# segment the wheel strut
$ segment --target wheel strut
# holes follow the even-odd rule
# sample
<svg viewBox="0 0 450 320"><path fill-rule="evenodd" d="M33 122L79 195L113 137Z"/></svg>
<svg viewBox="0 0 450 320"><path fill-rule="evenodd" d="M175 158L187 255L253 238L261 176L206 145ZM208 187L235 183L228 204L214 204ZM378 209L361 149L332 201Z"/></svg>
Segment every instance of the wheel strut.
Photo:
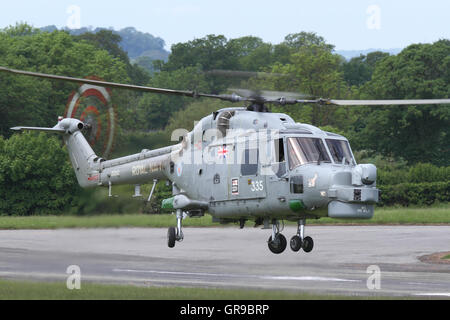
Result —
<svg viewBox="0 0 450 320"><path fill-rule="evenodd" d="M176 240L180 242L184 239L183 230L182 232L182 227L183 213L181 209L178 209L177 212L177 231Z"/></svg>
<svg viewBox="0 0 450 320"><path fill-rule="evenodd" d="M310 252L313 250L314 244L313 240L310 236L305 237L304 235L305 233L305 229L306 219L303 218L298 221L298 225L297 234L291 238L290 244L291 248L294 252L298 252L301 248L302 249L306 252Z"/></svg>
<svg viewBox="0 0 450 320"><path fill-rule="evenodd" d="M182 230L182 226L183 214L182 210L178 209L176 214L177 222L177 228L171 227L168 229L167 238L169 248L171 248L175 247L175 245L176 241L180 242L184 240L184 235Z"/></svg>

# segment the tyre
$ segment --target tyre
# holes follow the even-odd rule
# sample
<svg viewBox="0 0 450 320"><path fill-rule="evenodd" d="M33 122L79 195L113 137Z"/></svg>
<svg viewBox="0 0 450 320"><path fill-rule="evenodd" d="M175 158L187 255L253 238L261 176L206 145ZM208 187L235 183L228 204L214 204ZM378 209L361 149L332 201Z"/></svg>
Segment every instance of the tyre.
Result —
<svg viewBox="0 0 450 320"><path fill-rule="evenodd" d="M314 243L312 238L310 237L305 237L303 241L302 247L304 251L308 253L312 251L314 246Z"/></svg>
<svg viewBox="0 0 450 320"><path fill-rule="evenodd" d="M276 240L272 241L272 235L269 239L268 242L268 246L270 251L275 254L281 254L286 249L287 245L287 241L285 237L281 234L278 234L275 239Z"/></svg>
<svg viewBox="0 0 450 320"><path fill-rule="evenodd" d="M292 251L297 252L302 248L302 242L301 238L297 235L296 235L292 237L290 241L290 246L292 250Z"/></svg>
<svg viewBox="0 0 450 320"><path fill-rule="evenodd" d="M171 248L175 247L176 237L176 229L174 227L170 227L168 230L167 235L168 247Z"/></svg>

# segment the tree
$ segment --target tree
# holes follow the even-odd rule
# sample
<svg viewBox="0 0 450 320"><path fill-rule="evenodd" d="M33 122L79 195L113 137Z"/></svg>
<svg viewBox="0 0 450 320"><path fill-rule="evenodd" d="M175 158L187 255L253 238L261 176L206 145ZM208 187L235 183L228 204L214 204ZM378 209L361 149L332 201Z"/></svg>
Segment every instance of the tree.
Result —
<svg viewBox="0 0 450 320"><path fill-rule="evenodd" d="M375 68L376 64L384 58L389 56L390 54L378 51L370 53L366 55L361 55L357 57L352 58L349 62L345 62L343 65L344 78L349 85L354 85L359 86L365 83L371 79L373 72Z"/></svg>
<svg viewBox="0 0 450 320"><path fill-rule="evenodd" d="M235 66L230 66L230 69L234 70L249 71L261 71L273 64L274 60L273 49L272 45L264 42L261 38L249 36L229 40L227 46L236 58Z"/></svg>
<svg viewBox="0 0 450 320"><path fill-rule="evenodd" d="M332 52L335 45L327 44L324 38L318 35L314 32L301 32L287 35L284 42L281 44L285 45L294 51L297 51L303 48L321 47L323 49L327 51Z"/></svg>
<svg viewBox="0 0 450 320"><path fill-rule="evenodd" d="M20 25L0 32L0 65L18 69L77 77L81 78L94 75L107 81L122 82L129 82L130 80L126 72L126 65L118 59L112 57L105 51L85 42L76 42L67 32L59 31L48 33L38 31L24 34L23 30L29 30L27 26ZM8 138L12 133L9 128L16 125L35 126L50 126L54 125L58 116L64 114L65 105L70 94L76 87L76 85L59 81L52 81L12 75L1 73L0 78L0 133ZM116 92L115 97L127 94ZM11 34L20 34L20 36L11 36Z"/></svg>
<svg viewBox="0 0 450 320"><path fill-rule="evenodd" d="M120 35L110 30L103 29L95 33L88 32L77 36L74 36L76 40L85 41L94 45L99 48L107 51L111 56L120 60L126 65L126 70L129 77L132 83L138 85L143 85L147 84L150 78L149 74L142 69L139 65L131 64L129 58L127 54L120 46L122 39Z"/></svg>
<svg viewBox="0 0 450 320"><path fill-rule="evenodd" d="M371 149L384 154L390 154L397 157L402 157L410 163L429 162L438 165L450 165L450 150L448 141L450 136L450 109L448 105L430 105L428 106L399 106L370 108L365 117L365 126L361 133L365 144ZM422 99L445 98L450 96L450 40L442 40L431 44L415 44L408 47L396 56L391 56L382 60L377 64L371 81L367 82L362 88L362 97L377 99Z"/></svg>
<svg viewBox="0 0 450 320"><path fill-rule="evenodd" d="M205 38L197 39L184 43L179 43L172 46L171 50L172 52L166 65L165 66L164 70L169 71L173 71L179 69L188 67L199 66L203 70L226 69L230 69L231 62L235 59L231 53L230 49L227 45L227 40L225 36L221 35L207 35Z"/></svg>
<svg viewBox="0 0 450 320"><path fill-rule="evenodd" d="M276 74L283 74L287 76L268 77L255 79L250 79L248 86L257 89L264 89L291 92L295 92L309 96L326 98L331 97L336 99L346 94L347 90L347 86L343 79L343 75L341 71L342 58L330 52L328 48L313 44L315 45L301 47L295 52L290 55L289 63L285 64L276 63L272 68L272 72ZM298 121L310 123L317 126L321 126L330 125L338 128L342 128L351 121L346 108L338 108L331 106L309 105L295 107L289 106L288 107L276 106L272 107L272 110L288 114Z"/></svg>
<svg viewBox="0 0 450 320"><path fill-rule="evenodd" d="M32 133L15 134L10 139L4 140L0 135L0 215L17 215L21 216L39 214L59 214L70 206L79 194L80 190L71 166L68 161L68 155L60 140L43 133L38 134Z"/></svg>
<svg viewBox="0 0 450 320"><path fill-rule="evenodd" d="M150 130L163 129L167 124L172 114L177 111L182 109L191 102L193 98L170 95L152 94L145 94L139 102L137 108L135 128ZM210 92L210 85L207 81L205 75L199 71L197 67L187 67L172 71L163 71L154 75L150 83L151 86L155 87L182 90L186 90L202 92Z"/></svg>

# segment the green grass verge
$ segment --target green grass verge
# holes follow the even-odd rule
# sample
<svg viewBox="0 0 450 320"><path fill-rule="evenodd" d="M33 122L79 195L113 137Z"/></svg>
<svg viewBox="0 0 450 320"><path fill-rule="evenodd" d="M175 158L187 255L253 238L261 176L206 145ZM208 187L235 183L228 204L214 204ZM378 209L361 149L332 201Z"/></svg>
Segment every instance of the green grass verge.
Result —
<svg viewBox="0 0 450 320"><path fill-rule="evenodd" d="M105 285L82 282L80 290L68 290L63 282L59 283L49 282L31 282L4 280L0 280L0 300L310 300L357 299L361 300L370 299L384 299L381 297L342 296L334 295L316 295L316 294L261 290L223 289L190 288L176 287L144 287L120 285Z"/></svg>
<svg viewBox="0 0 450 320"><path fill-rule="evenodd" d="M449 255L444 256L440 259L449 260L450 260L450 253Z"/></svg>
<svg viewBox="0 0 450 320"><path fill-rule="evenodd" d="M351 224L394 224L405 225L412 224L410 225L425 224L450 224L450 204L441 204L440 206L432 207L414 207L410 208L398 207L392 207L376 208L375 213L373 218L369 220L344 220L325 218L316 221L310 220L306 223L310 224L312 223L325 224L329 223L332 224L336 223Z"/></svg>
<svg viewBox="0 0 450 320"><path fill-rule="evenodd" d="M131 227L154 227L156 228L173 226L176 219L174 215L152 215L134 214L132 215L110 215L88 216L42 216L20 217L0 217L0 229L50 229L73 228L108 228ZM205 216L201 218L185 219L182 224L187 227L193 226L200 227L206 227L213 226L211 216Z"/></svg>
<svg viewBox="0 0 450 320"><path fill-rule="evenodd" d="M51 229L74 228L108 228L131 227L147 227L164 228L175 225L175 216L167 214L161 215L151 215L135 214L133 215L110 215L88 216L46 216L14 217L0 216L0 229L6 230L23 229ZM373 219L369 220L347 220L324 218L317 220L308 220L308 224L322 225L325 224L357 224L378 225L393 224L406 225L429 224L450 224L450 204L445 204L438 207L418 208L377 208ZM219 226L218 222L213 224L211 216L207 215L201 218L186 219L183 223L185 227L204 227ZM247 226L252 227L252 222L248 222Z"/></svg>

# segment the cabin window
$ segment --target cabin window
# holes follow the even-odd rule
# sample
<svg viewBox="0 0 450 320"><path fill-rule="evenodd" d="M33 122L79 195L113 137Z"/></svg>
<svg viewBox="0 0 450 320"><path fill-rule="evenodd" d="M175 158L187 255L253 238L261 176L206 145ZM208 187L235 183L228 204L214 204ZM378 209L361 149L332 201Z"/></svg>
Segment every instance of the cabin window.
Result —
<svg viewBox="0 0 450 320"><path fill-rule="evenodd" d="M259 153L257 149L245 149L244 153L243 154L243 158L241 164L241 175L244 176L256 175L257 174L259 158Z"/></svg>

